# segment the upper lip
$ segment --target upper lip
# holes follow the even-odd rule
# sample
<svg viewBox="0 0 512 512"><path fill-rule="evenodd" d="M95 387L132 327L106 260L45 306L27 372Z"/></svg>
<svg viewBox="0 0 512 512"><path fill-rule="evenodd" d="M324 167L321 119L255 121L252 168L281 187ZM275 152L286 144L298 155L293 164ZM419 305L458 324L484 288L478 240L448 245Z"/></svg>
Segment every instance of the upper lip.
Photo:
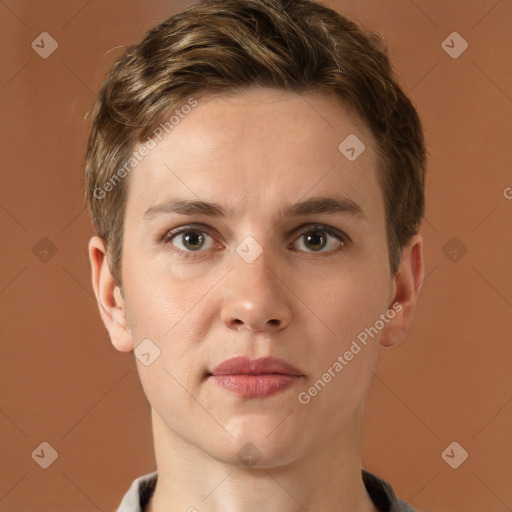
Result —
<svg viewBox="0 0 512 512"><path fill-rule="evenodd" d="M242 374L251 375L274 374L281 374L299 376L303 375L300 370L283 360L275 357L264 357L256 359L252 359L246 356L237 356L226 360L221 363L214 368L211 373L213 375L235 375Z"/></svg>

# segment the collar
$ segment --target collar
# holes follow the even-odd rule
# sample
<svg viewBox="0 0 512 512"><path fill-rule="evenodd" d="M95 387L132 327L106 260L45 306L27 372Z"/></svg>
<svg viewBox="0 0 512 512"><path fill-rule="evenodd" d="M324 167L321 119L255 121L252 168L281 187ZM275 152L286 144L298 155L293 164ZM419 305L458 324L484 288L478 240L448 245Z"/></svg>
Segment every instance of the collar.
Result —
<svg viewBox="0 0 512 512"><path fill-rule="evenodd" d="M362 469L362 479L368 493L374 504L380 512L417 512L415 509L402 500L397 497L393 489L389 483L366 470ZM134 480L130 488L124 497L116 512L144 512L155 490L158 477L157 471L144 475Z"/></svg>

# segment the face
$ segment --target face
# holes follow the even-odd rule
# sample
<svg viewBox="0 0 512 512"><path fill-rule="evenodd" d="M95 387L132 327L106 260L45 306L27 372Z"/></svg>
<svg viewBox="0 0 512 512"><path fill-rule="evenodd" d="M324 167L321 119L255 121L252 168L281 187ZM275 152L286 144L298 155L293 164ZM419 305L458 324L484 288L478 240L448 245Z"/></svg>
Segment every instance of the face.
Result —
<svg viewBox="0 0 512 512"><path fill-rule="evenodd" d="M200 98L196 107L148 153L130 175L122 254L123 306L132 345L152 354L157 346L161 354L147 367L137 360L141 382L161 429L218 459L239 465L241 448L249 442L263 465L291 463L328 440L335 440L359 410L371 382L378 355L379 337L395 322L388 311L395 299L396 284L390 273L382 192L377 179L375 144L367 127L329 95L289 93L270 89L254 89L239 95ZM338 147L351 133L364 143L366 149L352 162ZM240 355L249 359L232 361L219 367L222 362Z"/></svg>

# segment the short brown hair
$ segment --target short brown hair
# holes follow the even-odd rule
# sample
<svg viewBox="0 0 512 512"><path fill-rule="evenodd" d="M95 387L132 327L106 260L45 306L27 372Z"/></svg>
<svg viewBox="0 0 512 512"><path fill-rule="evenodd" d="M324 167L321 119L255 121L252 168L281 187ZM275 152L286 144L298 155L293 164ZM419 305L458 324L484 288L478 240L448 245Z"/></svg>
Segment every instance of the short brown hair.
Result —
<svg viewBox="0 0 512 512"><path fill-rule="evenodd" d="M125 206L129 177L113 182L117 172L130 158L137 145L146 141L156 127L173 111L194 97L207 93L231 93L241 88L260 86L300 93L309 92L332 93L358 114L372 132L376 142L379 177L385 204L390 267L393 274L397 271L403 247L418 230L424 211L424 180L426 156L422 126L415 108L397 83L389 60L376 34L365 32L355 24L321 3L309 0L203 0L149 30L141 43L130 47L115 64L102 86L92 113L92 126L86 154L86 198L97 233L106 241L110 257L110 269L117 284L121 285L121 260Z"/></svg>

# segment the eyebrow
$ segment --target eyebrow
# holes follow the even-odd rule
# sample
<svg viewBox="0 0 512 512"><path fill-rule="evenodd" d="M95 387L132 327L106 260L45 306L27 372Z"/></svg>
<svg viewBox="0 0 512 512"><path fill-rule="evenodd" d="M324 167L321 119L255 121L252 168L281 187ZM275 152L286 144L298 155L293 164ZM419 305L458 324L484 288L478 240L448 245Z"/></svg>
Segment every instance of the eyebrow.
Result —
<svg viewBox="0 0 512 512"><path fill-rule="evenodd" d="M324 213L331 214L341 213L356 217L365 218L364 212L360 205L351 200L352 199L327 196L315 196L286 206L282 210L280 214L282 218L320 214ZM144 220L148 220L162 214L169 215L175 214L188 215L204 215L213 217L224 218L234 215L233 209L225 207L217 203L198 200L191 200L176 198L151 206L145 210L143 216Z"/></svg>

